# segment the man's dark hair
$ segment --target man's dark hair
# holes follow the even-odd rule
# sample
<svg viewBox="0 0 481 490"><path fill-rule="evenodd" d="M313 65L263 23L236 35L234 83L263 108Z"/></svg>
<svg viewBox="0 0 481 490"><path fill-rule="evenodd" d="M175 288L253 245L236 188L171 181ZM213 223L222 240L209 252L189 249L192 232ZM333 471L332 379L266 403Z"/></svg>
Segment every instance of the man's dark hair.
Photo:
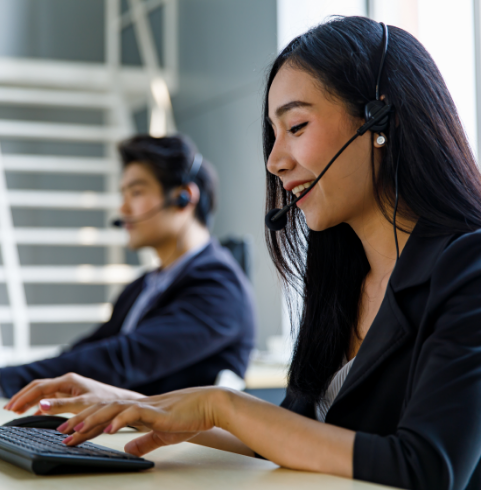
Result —
<svg viewBox="0 0 481 490"><path fill-rule="evenodd" d="M170 191L191 181L198 185L200 192L200 198L195 210L195 218L204 225L210 227L217 202L217 175L212 165L204 158L201 166L193 180L189 179L189 173L196 154L198 153L196 146L187 136L178 134L179 135L156 138L149 135L138 135L121 142L118 147L124 168L133 163L141 163L148 167L159 181L166 194Z"/></svg>

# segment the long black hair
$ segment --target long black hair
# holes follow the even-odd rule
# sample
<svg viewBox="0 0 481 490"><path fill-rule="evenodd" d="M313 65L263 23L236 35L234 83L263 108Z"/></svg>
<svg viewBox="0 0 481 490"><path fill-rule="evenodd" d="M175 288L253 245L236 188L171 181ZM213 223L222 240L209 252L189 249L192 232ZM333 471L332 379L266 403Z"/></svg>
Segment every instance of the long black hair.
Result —
<svg viewBox="0 0 481 490"><path fill-rule="evenodd" d="M402 29L389 26L389 45L380 86L381 92L393 106L387 137L388 141L379 170L375 172L372 159L372 173L377 203L388 220L393 209L395 169L399 163L398 175L400 204L398 216L410 219L422 218L429 235L471 231L481 227L481 178L454 104L443 79L431 56L414 37ZM318 403L335 371L340 368L352 334L357 332L360 299L363 282L370 269L362 244L350 226L344 223L320 232L308 229L301 211L295 206L289 214L286 229L277 233L265 229L269 251L286 289L293 288L300 292L302 303L299 319L299 329L289 373L289 389L294 394ZM264 156L266 164L276 139L268 119L268 92L278 71L285 64L309 73L327 92L341 100L351 116L363 118L365 103L375 98L376 78L382 53L382 25L367 18L359 17L335 17L293 40L279 55L273 64L269 74L265 93L263 131ZM266 209L280 208L292 200L292 194L285 191L277 177L267 172L267 192Z"/></svg>

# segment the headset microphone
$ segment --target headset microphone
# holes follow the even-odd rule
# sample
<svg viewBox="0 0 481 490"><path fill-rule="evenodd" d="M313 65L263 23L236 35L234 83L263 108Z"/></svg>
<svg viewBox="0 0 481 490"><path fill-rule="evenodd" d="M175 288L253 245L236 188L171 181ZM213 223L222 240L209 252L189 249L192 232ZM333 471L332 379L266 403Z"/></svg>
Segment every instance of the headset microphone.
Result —
<svg viewBox="0 0 481 490"><path fill-rule="evenodd" d="M384 23L380 23L383 29L383 50L376 82L375 93L376 99L368 102L365 106L365 124L358 128L356 132L336 154L330 161L319 175L305 191L290 203L281 209L273 209L266 214L265 223L268 229L272 231L279 231L285 227L287 223L287 212L301 199L312 190L334 162L351 143L358 137L363 135L369 130L376 132L380 132L385 131L389 123L389 113L391 112L392 106L379 99L379 86L388 46L388 28Z"/></svg>
<svg viewBox="0 0 481 490"><path fill-rule="evenodd" d="M111 226L121 228L123 228L125 221L119 218L111 221Z"/></svg>

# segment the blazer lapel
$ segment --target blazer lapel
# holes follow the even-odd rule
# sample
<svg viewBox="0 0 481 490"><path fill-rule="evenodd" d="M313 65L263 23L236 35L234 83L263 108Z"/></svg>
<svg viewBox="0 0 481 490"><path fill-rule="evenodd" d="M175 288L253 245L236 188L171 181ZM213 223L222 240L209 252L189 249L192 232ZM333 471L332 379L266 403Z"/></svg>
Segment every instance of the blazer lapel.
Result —
<svg viewBox="0 0 481 490"><path fill-rule="evenodd" d="M413 333L414 329L402 312L397 304L391 285L389 283L386 294L379 311L368 332L364 340L348 375L333 405L333 406L355 389L367 378L388 358L408 340Z"/></svg>
<svg viewBox="0 0 481 490"><path fill-rule="evenodd" d="M411 324L400 308L396 299L396 294L407 288L416 286L424 283L430 279L432 271L439 256L455 235L427 236L425 224L420 220L413 231L391 276L383 302L363 342L350 371L334 403L333 407L361 384L389 357L417 332L418 326Z"/></svg>
<svg viewBox="0 0 481 490"><path fill-rule="evenodd" d="M172 282L167 287L142 315L139 319L139 323L151 312L159 307L159 305L165 303L170 300L171 292L175 291L179 288L179 284L183 279L190 274L197 261L207 255L211 255L214 244L214 239L211 238L206 247L197 254L190 258L180 269Z"/></svg>

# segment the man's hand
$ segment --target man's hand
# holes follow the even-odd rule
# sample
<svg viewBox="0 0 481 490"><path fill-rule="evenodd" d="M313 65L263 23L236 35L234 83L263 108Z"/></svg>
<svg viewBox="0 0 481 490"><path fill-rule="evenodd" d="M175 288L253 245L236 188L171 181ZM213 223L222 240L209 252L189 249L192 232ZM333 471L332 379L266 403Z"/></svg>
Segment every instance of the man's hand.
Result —
<svg viewBox="0 0 481 490"><path fill-rule="evenodd" d="M131 391L118 388L72 373L55 378L35 380L14 395L4 408L20 415L39 403L39 409L36 414L78 413L85 409L102 401L127 400L132 400L143 398L141 394Z"/></svg>

